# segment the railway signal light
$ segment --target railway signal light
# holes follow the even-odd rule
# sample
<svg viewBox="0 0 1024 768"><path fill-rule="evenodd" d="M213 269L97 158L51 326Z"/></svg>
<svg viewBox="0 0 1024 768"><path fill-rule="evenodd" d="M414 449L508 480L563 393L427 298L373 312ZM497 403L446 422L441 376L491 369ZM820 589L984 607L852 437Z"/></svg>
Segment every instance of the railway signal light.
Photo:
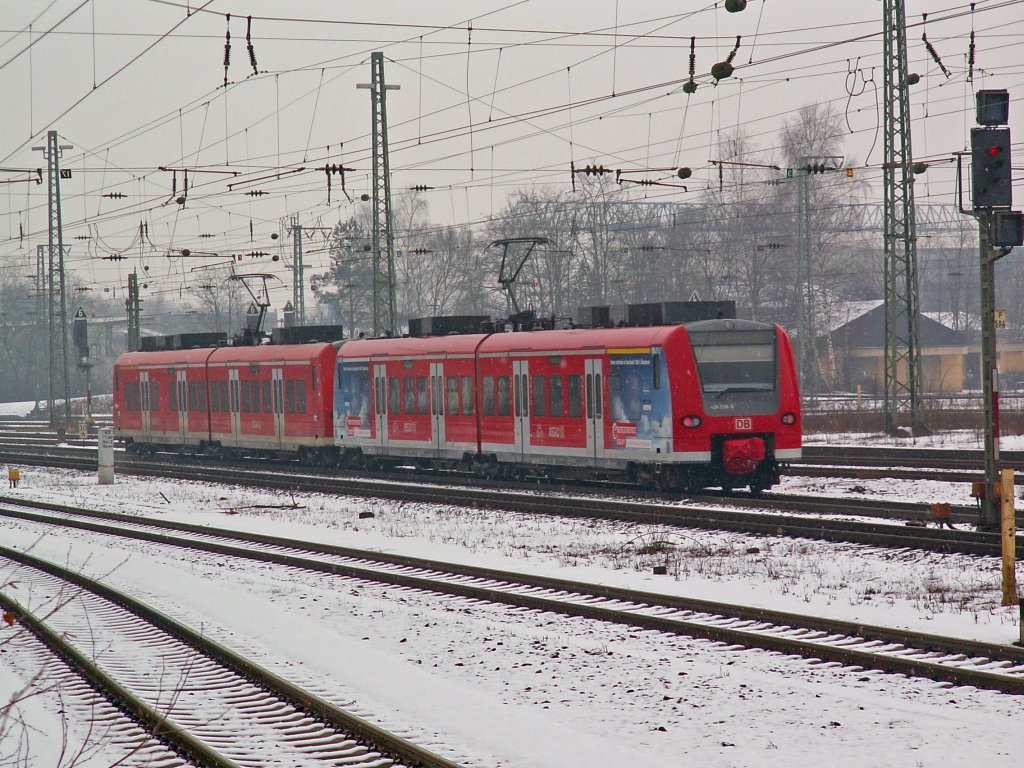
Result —
<svg viewBox="0 0 1024 768"><path fill-rule="evenodd" d="M806 174L823 174L827 171L832 169L828 168L824 163L809 163L802 168Z"/></svg>
<svg viewBox="0 0 1024 768"><path fill-rule="evenodd" d="M971 134L972 158L972 201L974 209L1000 207L1008 207L1012 205L1012 184L1010 130L1006 128L995 128L981 127L972 129Z"/></svg>
<svg viewBox="0 0 1024 768"><path fill-rule="evenodd" d="M677 171L677 177L680 179L686 179L692 176L692 169L688 167L680 167Z"/></svg>

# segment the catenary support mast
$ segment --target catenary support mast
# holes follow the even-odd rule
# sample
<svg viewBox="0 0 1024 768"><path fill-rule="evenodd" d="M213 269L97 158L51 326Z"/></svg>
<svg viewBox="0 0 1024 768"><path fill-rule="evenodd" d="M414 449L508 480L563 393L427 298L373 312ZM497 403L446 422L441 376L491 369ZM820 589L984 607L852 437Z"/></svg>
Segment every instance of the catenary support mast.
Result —
<svg viewBox="0 0 1024 768"><path fill-rule="evenodd" d="M912 164L910 107L909 103L904 0L883 0L884 16L884 160L883 164L884 226L885 340L884 344L885 428L890 432L897 428L900 414L907 415L914 433L925 431L921 393L922 384L919 333L919 301Z"/></svg>

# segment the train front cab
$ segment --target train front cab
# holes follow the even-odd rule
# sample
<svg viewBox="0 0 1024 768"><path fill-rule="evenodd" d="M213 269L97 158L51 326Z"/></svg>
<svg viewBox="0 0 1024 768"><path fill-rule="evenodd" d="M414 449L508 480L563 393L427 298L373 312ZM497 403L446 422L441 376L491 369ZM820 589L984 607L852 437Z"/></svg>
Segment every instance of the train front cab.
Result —
<svg viewBox="0 0 1024 768"><path fill-rule="evenodd" d="M755 492L769 488L779 480L779 464L801 455L801 425L798 383L788 338L777 325L730 319L697 322L685 325L692 362L689 368L696 371L696 380L681 382L686 390L681 399L684 409L678 420L678 444L682 450L695 445L711 453L704 484L721 486L726 489L747 485Z"/></svg>

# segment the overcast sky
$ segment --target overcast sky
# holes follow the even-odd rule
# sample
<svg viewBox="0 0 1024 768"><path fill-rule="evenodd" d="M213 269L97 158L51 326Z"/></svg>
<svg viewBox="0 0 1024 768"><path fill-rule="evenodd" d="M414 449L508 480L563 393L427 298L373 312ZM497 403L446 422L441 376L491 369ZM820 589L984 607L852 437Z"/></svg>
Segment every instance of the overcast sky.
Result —
<svg viewBox="0 0 1024 768"><path fill-rule="evenodd" d="M880 200L882 5L878 0L752 0L741 13L727 13L723 3L523 0L347 3L310 1L4 0L0 36L0 167L0 228L0 268L30 275L37 245L46 241L46 186L24 182L46 163L32 147L44 144L47 130L58 130L64 151L63 214L70 269L90 283L121 295L130 269L147 266L152 290L172 290L198 282L191 268L218 258L169 258L184 248L220 255L292 248L287 238L269 239L297 215L305 226L329 226L356 213L370 187L370 98L357 84L370 82L370 52L383 51L387 82L401 87L386 94L395 198L422 184L433 219L467 225L500 213L507 192L525 186L570 189L570 162L642 171L633 177L669 180L680 164L695 169L687 189L650 187L648 199L691 202L712 178L718 140L741 129L759 152L751 161L777 161L777 130L801 105L828 103L843 116L845 162L871 183L871 197ZM917 186L918 202L952 203L954 167L949 159L967 145L976 88L1009 88L1012 128L1023 136L1024 0L964 2L908 0L910 69L923 77L912 93L914 155L935 162ZM715 84L708 71L731 52L740 35L733 77ZM329 204L324 163L345 164L347 200L334 176ZM239 269L276 270L291 285L285 265L246 259ZM691 37L695 37L697 91L686 95ZM190 168L188 202L178 206L185 175L159 168ZM925 49L922 32L935 47L949 78ZM973 71L967 66L972 27L977 35ZM226 88L224 63L226 30L232 36ZM148 223L148 241L137 241L139 221ZM315 271L324 257L313 248L308 263ZM257 72L247 51L247 14ZM125 254L124 261L103 260L112 253Z"/></svg>

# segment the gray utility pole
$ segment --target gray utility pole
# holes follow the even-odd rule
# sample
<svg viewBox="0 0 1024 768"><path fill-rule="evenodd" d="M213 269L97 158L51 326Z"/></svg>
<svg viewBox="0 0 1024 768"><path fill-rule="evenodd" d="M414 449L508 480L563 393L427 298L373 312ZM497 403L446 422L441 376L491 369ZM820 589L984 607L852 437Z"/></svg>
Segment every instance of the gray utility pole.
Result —
<svg viewBox="0 0 1024 768"><path fill-rule="evenodd" d="M294 324L298 326L305 326L304 275L303 252L303 229L296 215L292 220L293 248L293 262L292 266L293 286L293 295L292 306L294 314L293 319Z"/></svg>
<svg viewBox="0 0 1024 768"><path fill-rule="evenodd" d="M48 351L48 410L50 427L67 425L70 420L70 395L68 365L68 331L61 208L59 159L63 151L72 145L59 145L57 131L48 131L46 147L32 147L42 151L48 163L48 213L49 223L48 256L48 326L49 330ZM63 398L63 419L59 421L55 408L57 398Z"/></svg>
<svg viewBox="0 0 1024 768"><path fill-rule="evenodd" d="M801 397L816 396L817 392L816 382L817 378L813 369L816 359L814 344L814 299L810 235L809 172L799 173L798 206L798 238L799 266L796 284L797 294L798 331L797 370ZM800 157L800 164L809 168L810 158Z"/></svg>
<svg viewBox="0 0 1024 768"><path fill-rule="evenodd" d="M839 156L801 156L798 160L800 167L796 169L799 179L797 214L799 263L796 283L798 336L797 353L797 372L802 397L816 397L819 374L815 344L816 334L815 312L816 306L813 277L812 240L812 222L810 202L810 175L838 171L844 159Z"/></svg>
<svg viewBox="0 0 1024 768"><path fill-rule="evenodd" d="M884 374L886 393L884 411L886 431L892 433L898 426L898 414L908 414L911 428L915 434L927 432L922 409L922 382L919 333L919 300L911 140L911 120L908 87L907 56L904 0L883 0L884 18L883 68L884 72L884 160L883 164L885 321Z"/></svg>
<svg viewBox="0 0 1024 768"><path fill-rule="evenodd" d="M398 85L386 85L384 78L384 56L382 52L372 52L371 57L372 83L357 84L357 88L367 88L371 90L373 155L372 164L373 188L372 257L373 286L373 336L380 336L384 330L397 335L396 296L394 254L394 238L392 226L389 164L387 140L386 91L400 89Z"/></svg>
<svg viewBox="0 0 1024 768"><path fill-rule="evenodd" d="M128 277L128 297L126 301L127 319L127 352L139 351L141 347L141 301L139 297L139 289L137 271L133 270Z"/></svg>
<svg viewBox="0 0 1024 768"><path fill-rule="evenodd" d="M48 344L43 342L49 337L46 294L47 276L47 247L40 244L37 249L35 276L35 293L34 310L35 310L33 343L35 359L33 369L35 408L38 412L41 390L40 390L44 367L48 370L47 354Z"/></svg>

